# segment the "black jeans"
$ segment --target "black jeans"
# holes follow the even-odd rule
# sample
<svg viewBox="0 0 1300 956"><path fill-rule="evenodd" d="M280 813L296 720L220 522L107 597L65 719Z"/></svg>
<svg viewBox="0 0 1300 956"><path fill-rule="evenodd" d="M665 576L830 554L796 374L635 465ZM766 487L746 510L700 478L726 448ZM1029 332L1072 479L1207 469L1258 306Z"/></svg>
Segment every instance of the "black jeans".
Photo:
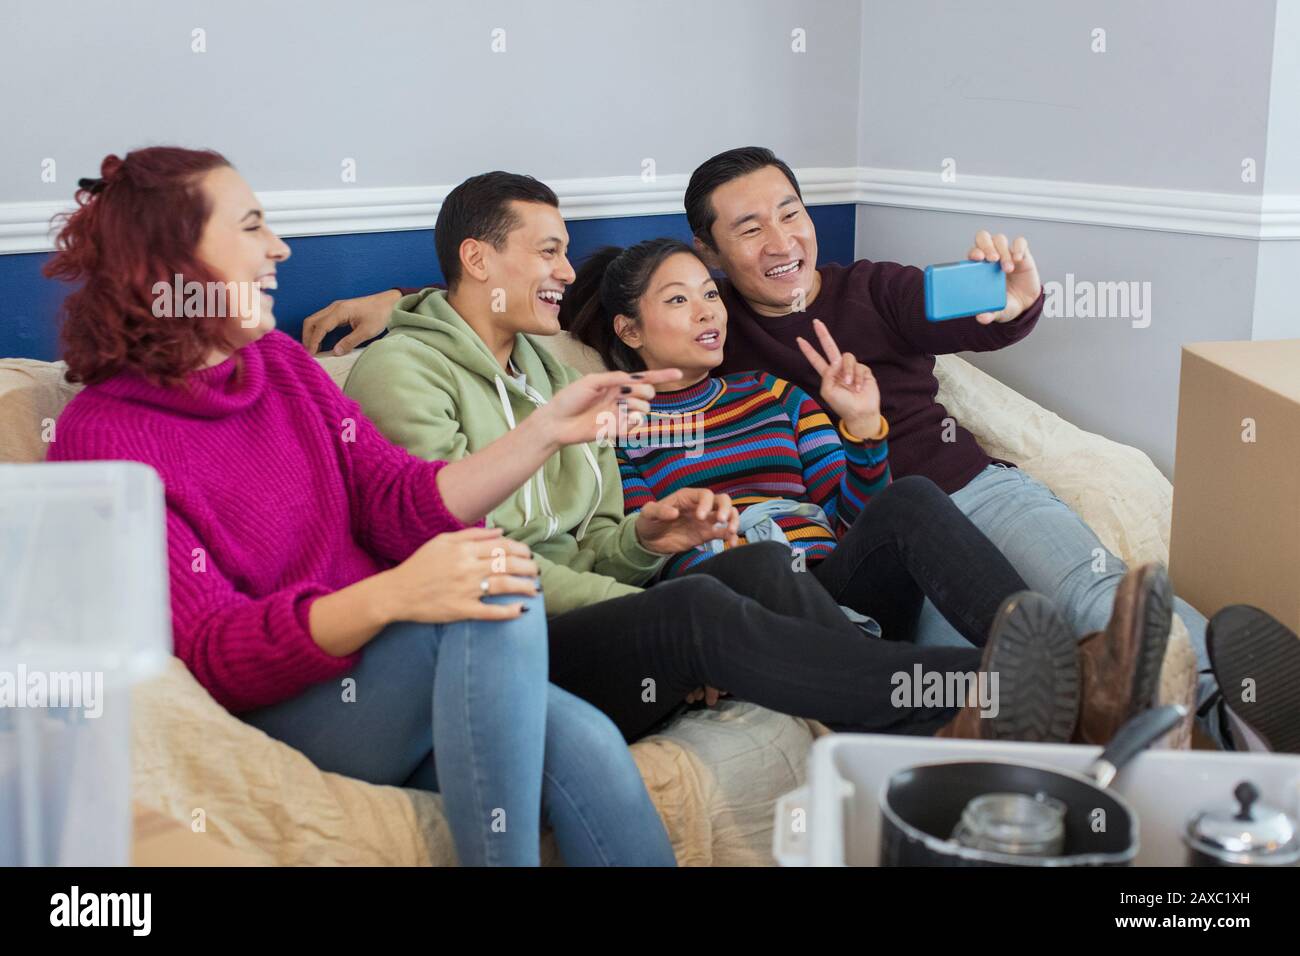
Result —
<svg viewBox="0 0 1300 956"><path fill-rule="evenodd" d="M844 541L852 548L828 571L793 571L791 549L777 542L756 543L723 552L682 577L663 582L643 592L564 613L549 620L551 681L603 709L630 742L646 734L679 709L687 693L705 684L786 714L814 718L836 728L930 734L955 714L954 708L893 706L894 675L920 665L926 671L975 671L982 655L978 648L918 648L907 640L869 639L842 614L840 602L878 619L887 635L904 637L909 619L913 626L924 594L977 644L982 644L1001 600L1025 584L994 547L928 479L902 479L872 501Z"/></svg>
<svg viewBox="0 0 1300 956"><path fill-rule="evenodd" d="M886 640L914 641L923 600L928 597L949 623L974 645L983 647L997 610L1008 595L1029 587L1007 559L934 482L919 476L909 476L896 480L869 502L830 556L810 569L836 602L877 620Z"/></svg>

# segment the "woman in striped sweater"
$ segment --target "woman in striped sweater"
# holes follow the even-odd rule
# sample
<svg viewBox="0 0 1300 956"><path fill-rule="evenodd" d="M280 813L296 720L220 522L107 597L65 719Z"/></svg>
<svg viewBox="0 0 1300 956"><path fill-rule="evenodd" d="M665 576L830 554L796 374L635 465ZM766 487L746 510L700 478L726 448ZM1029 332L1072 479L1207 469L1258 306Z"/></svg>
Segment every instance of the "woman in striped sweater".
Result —
<svg viewBox="0 0 1300 956"><path fill-rule="evenodd" d="M870 369L839 350L823 324L813 323L822 351L800 339L804 354L821 375L820 398L842 421L837 430L820 404L795 385L759 370L713 378L710 371L722 361L727 316L714 279L692 248L676 240L659 238L625 249L603 248L584 263L564 300L563 324L578 339L598 352L608 367L632 371L670 367L682 370L683 378L657 387L647 426L633 431L618 450L627 511L632 512L683 487L703 487L728 495L740 513L740 543L774 539L790 545L792 567L810 572L862 628L890 640L912 641L924 599L928 597L954 627L976 646L983 645L1002 601L1027 587L1005 558L933 482L915 475L890 483L887 446L888 424L880 413L880 393ZM725 547L721 541L675 555L661 574L670 578L700 568Z"/></svg>

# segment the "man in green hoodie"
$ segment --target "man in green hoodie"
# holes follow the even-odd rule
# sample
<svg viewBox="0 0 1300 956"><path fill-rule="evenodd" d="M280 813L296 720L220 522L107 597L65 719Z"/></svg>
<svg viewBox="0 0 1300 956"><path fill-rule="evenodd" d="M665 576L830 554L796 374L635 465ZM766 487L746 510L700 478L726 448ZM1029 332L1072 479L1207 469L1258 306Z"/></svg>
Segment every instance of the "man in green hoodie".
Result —
<svg viewBox="0 0 1300 956"><path fill-rule="evenodd" d="M392 316L390 335L362 354L345 385L389 438L425 459L455 460L493 441L581 374L557 361L531 337L557 334L559 302L574 273L565 256L567 234L549 188L528 177L493 172L466 182L443 208L436 240L449 291L427 289L402 299ZM541 569L548 614L552 615L631 593L658 571L667 554L714 539L733 536L737 517L726 496L697 489L662 502L640 518L624 516L621 482L615 457L580 445L565 447L489 518L532 549ZM493 206L503 204L508 214L494 223ZM511 204L522 207L511 218Z"/></svg>
<svg viewBox="0 0 1300 956"><path fill-rule="evenodd" d="M975 648L919 648L907 643L866 639L812 576L793 572L786 546L767 541L725 550L693 573L642 590L668 556L720 537L736 544L737 513L726 496L688 487L625 517L621 482L611 442L564 447L488 518L531 549L539 567L548 619L551 679L606 711L629 741L643 735L703 688L722 688L779 711L867 729L1022 739L1056 739L1062 725L1072 729L1078 697L1073 635L1045 598L1025 593L1008 599L982 652ZM454 460L489 444L580 375L552 358L536 337L559 333L559 302L575 274L566 257L568 235L553 191L533 178L496 172L470 178L446 196L435 227L435 243L448 291L427 289L399 300L386 338L370 346L356 362L345 388L388 437L424 458ZM985 707L972 698L905 706L894 704L895 677L921 670L950 674L996 673L1001 701L1013 701L1046 686L1063 687L1049 708ZM661 369L628 390L644 389L653 376L681 374Z"/></svg>

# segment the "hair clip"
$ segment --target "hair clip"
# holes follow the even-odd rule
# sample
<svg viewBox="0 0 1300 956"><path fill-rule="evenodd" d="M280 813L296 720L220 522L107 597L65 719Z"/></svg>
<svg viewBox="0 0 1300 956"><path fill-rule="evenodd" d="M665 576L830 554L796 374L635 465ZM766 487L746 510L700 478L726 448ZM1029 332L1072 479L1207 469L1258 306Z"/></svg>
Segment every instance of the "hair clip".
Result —
<svg viewBox="0 0 1300 956"><path fill-rule="evenodd" d="M87 191L93 195L101 192L106 184L104 178L82 178L77 182L80 188Z"/></svg>

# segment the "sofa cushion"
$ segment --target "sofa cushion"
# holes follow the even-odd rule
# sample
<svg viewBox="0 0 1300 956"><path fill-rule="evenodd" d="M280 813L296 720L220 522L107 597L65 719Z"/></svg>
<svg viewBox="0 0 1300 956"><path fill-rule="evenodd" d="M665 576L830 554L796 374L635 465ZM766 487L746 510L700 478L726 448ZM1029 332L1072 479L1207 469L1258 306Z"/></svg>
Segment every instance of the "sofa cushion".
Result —
<svg viewBox="0 0 1300 956"><path fill-rule="evenodd" d="M938 356L935 370L939 385L938 399L967 428L990 455L1012 461L1043 483L1087 521L1104 545L1132 566L1150 561L1168 562L1173 485L1140 450L1084 430L1036 404L958 356Z"/></svg>
<svg viewBox="0 0 1300 956"><path fill-rule="evenodd" d="M356 349L346 355L342 356L336 356L329 354L317 356L318 360L322 366L329 374L331 378L340 389L344 387L348 376L353 366L365 349Z"/></svg>
<svg viewBox="0 0 1300 956"><path fill-rule="evenodd" d="M62 409L79 388L65 381L66 366L61 362L54 363L24 359L0 359L0 462L22 463L43 461L46 457L48 442L58 438L54 423Z"/></svg>

